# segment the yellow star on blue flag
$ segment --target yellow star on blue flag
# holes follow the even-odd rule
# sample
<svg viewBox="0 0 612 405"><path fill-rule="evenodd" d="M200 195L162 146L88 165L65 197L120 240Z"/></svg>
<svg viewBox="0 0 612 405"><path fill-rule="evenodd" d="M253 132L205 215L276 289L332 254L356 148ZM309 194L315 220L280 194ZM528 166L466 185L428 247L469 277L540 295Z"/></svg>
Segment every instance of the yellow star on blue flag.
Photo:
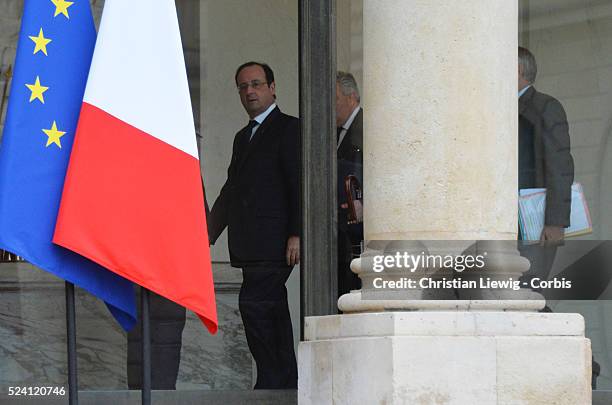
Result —
<svg viewBox="0 0 612 405"><path fill-rule="evenodd" d="M57 127L56 121L53 121L52 126L50 129L42 129L42 130L48 138L45 146L47 147L53 144L57 145L60 149L62 147L61 144L60 138L66 134L66 132L64 131L59 131Z"/></svg>
<svg viewBox="0 0 612 405"><path fill-rule="evenodd" d="M30 39L34 42L35 46L33 53L34 54L38 53L40 51L46 55L48 55L46 46L52 41L51 39L47 38L44 37L43 29L41 27L39 33L37 36L29 36Z"/></svg>
<svg viewBox="0 0 612 405"><path fill-rule="evenodd" d="M54 17L57 17L59 14L63 14L66 18L70 18L68 11L68 8L74 4L74 2L70 2L65 0L51 0L51 1L55 7Z"/></svg>
<svg viewBox="0 0 612 405"><path fill-rule="evenodd" d="M47 86L42 86L40 82L40 79L37 75L35 82L36 83L30 84L26 83L25 85L31 92L29 99L29 102L31 102L36 99L37 99L42 103L44 104L44 100L43 93L47 91L50 88Z"/></svg>

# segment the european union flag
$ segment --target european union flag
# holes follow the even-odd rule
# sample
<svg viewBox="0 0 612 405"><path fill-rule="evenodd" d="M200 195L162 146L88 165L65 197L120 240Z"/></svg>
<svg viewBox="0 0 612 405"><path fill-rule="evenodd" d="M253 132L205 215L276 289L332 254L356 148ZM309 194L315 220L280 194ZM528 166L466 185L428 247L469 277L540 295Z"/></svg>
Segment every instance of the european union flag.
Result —
<svg viewBox="0 0 612 405"><path fill-rule="evenodd" d="M0 150L0 247L23 257L31 263L86 290L104 300L119 323L128 331L135 323L135 303L132 283L87 259L51 243L71 150L96 38L95 28L88 0L26 0L25 3L7 114Z"/></svg>

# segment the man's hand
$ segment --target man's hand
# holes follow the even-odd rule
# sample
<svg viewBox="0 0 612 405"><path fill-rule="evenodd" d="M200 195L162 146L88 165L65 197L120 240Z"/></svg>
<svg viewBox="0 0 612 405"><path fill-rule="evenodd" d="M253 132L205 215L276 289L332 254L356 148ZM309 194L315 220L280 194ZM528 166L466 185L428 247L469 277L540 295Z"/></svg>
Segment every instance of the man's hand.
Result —
<svg viewBox="0 0 612 405"><path fill-rule="evenodd" d="M558 244L562 242L564 238L564 228L560 226L556 226L546 225L543 229L541 234L540 241L541 246Z"/></svg>
<svg viewBox="0 0 612 405"><path fill-rule="evenodd" d="M300 241L299 236L290 236L287 241L286 255L287 265L292 266L299 264L300 260Z"/></svg>
<svg viewBox="0 0 612 405"><path fill-rule="evenodd" d="M363 206L360 200L354 200L353 203L355 210L356 217L356 221L347 221L349 225L350 224L354 224L363 222ZM344 203L340 205L342 209L348 209L348 203Z"/></svg>

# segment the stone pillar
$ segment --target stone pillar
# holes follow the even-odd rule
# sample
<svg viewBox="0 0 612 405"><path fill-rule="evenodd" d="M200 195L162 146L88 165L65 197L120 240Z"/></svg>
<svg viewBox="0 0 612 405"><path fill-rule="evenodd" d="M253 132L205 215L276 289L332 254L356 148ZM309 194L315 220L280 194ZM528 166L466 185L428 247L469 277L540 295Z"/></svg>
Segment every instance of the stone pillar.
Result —
<svg viewBox="0 0 612 405"><path fill-rule="evenodd" d="M512 2L495 0L495 8L483 0L471 0L452 5L445 1L370 0L364 2L364 151L364 189L366 256L397 250L414 253L460 254L477 240L479 249L488 253L486 275L490 277L518 279L529 267L528 261L519 255L514 244L491 242L495 240L517 240L517 135L518 131L517 76L517 26L518 6ZM537 310L545 306L532 291L475 291L471 298L490 298L495 294L498 301L441 301L451 290L441 291L412 290L406 293L403 302L362 299L362 292L357 291L340 298L339 307L344 313L387 309L448 309L461 308ZM372 280L379 275L372 272L368 261L358 260L351 265L363 281L363 294L372 293ZM387 279L406 277L418 280L423 272L408 273L400 271L386 271ZM431 269L433 278L450 277L452 272ZM408 243L384 243L402 240Z"/></svg>
<svg viewBox="0 0 612 405"><path fill-rule="evenodd" d="M477 249L491 251L484 271L490 277L519 276L530 267L509 241L516 240L517 220L517 3L505 0L364 0L364 191L366 251L385 252L401 249L410 252L459 253L480 239ZM435 300L441 296L416 290L404 300L364 299L362 291L355 291L340 298L339 307L345 315L305 318L305 340L299 348L299 404L387 403L392 404L433 403L456 404L590 404L590 341L584 337L584 320L579 315L538 313L545 303L529 291L480 292L476 299ZM362 279L365 293L371 286L372 270L359 258L351 266ZM391 277L407 276L396 271ZM495 296L498 301L482 301Z"/></svg>
<svg viewBox="0 0 612 405"><path fill-rule="evenodd" d="M457 4L443 0L392 0L388 1L366 0L364 4L364 147L365 215L365 240L426 240L517 239L517 156L518 108L516 100L517 86L517 3L500 0L467 0Z"/></svg>

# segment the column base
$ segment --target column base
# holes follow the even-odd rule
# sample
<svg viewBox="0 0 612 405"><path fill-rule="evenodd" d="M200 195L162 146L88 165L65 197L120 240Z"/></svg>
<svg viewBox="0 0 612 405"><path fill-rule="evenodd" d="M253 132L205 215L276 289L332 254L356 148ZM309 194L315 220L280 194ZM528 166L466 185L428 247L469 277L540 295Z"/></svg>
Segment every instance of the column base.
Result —
<svg viewBox="0 0 612 405"><path fill-rule="evenodd" d="M584 320L579 314L499 312L382 312L305 318L305 341L299 345L299 371L298 396L300 405L345 404L443 404L447 405L528 404L586 405L591 403L591 342L584 337Z"/></svg>
<svg viewBox="0 0 612 405"><path fill-rule="evenodd" d="M497 299L467 300L431 299L416 297L412 299L382 300L376 299L364 299L362 290L354 290L340 297L338 301L338 308L344 313L353 313L395 311L507 311L533 312L545 308L545 300L541 295L530 290L522 289L521 290L508 292L508 300L498 295ZM414 293L420 293L424 290L419 290Z"/></svg>

